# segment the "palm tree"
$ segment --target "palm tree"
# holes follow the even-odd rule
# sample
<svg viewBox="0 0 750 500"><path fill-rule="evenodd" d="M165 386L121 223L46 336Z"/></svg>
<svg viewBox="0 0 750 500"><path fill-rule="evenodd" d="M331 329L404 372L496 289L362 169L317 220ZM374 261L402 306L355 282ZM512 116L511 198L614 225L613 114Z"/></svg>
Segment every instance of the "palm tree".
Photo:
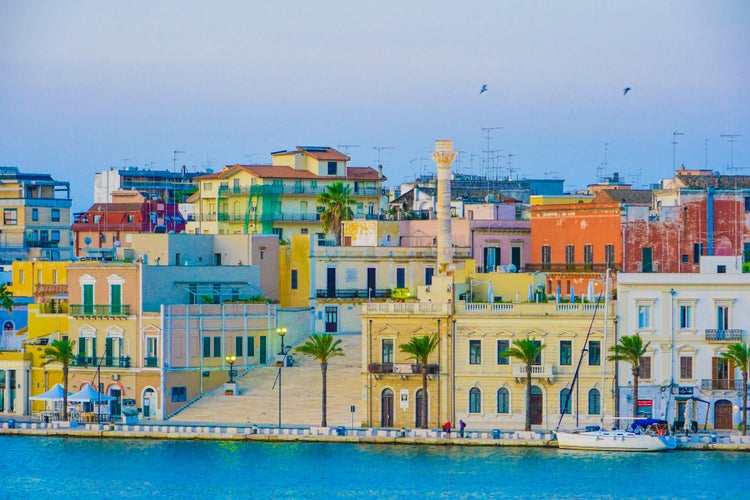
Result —
<svg viewBox="0 0 750 500"><path fill-rule="evenodd" d="M631 365L633 377L633 419L637 418L640 368L640 360L646 353L651 342L647 342L644 346L642 339L639 334L629 336L623 336L616 345L610 347L609 351L613 353L607 359L611 361L623 361L627 362Z"/></svg>
<svg viewBox="0 0 750 500"><path fill-rule="evenodd" d="M340 180L326 187L325 192L319 195L318 199L318 203L323 204L325 208L321 216L323 227L325 233L333 232L337 245L341 244L341 225L344 220L349 220L353 218L353 213L350 206L355 205L356 201L351 198L351 191L350 186L346 185Z"/></svg>
<svg viewBox="0 0 750 500"><path fill-rule="evenodd" d="M743 380L743 409L742 434L747 436L747 429L748 377L748 372L750 368L750 348L745 342L732 344L727 346L727 352L721 354L722 359L731 363L740 368Z"/></svg>
<svg viewBox="0 0 750 500"><path fill-rule="evenodd" d="M527 337L526 339L516 339L511 342L513 346L502 353L503 357L511 357L515 358L525 365L526 373L526 402L525 431L531 431L531 417L530 408L531 404L532 370L532 366L540 356L542 351L547 346L535 340Z"/></svg>
<svg viewBox="0 0 750 500"><path fill-rule="evenodd" d="M435 349L439 341L436 333L431 336L427 335L420 337L412 337L408 343L399 345L401 352L411 355L406 359L414 359L421 368L422 380L422 391L423 396L422 401L422 411L423 419L422 428L427 428L428 420L428 401L427 397L428 363L430 355Z"/></svg>
<svg viewBox="0 0 750 500"><path fill-rule="evenodd" d="M320 362L322 375L322 427L327 427L327 373L328 363L331 358L345 355L343 349L339 346L341 339L334 340L331 334L326 333L324 334L311 334L306 343L297 347L296 351L300 353L309 355Z"/></svg>
<svg viewBox="0 0 750 500"><path fill-rule="evenodd" d="M0 309L5 309L11 313L15 303L13 299L13 294L8 288L6 284L0 284Z"/></svg>
<svg viewBox="0 0 750 500"><path fill-rule="evenodd" d="M67 420L67 407L68 385L68 374L69 368L75 358L73 347L76 341L60 340L54 339L50 346L44 348L43 355L46 359L41 366L45 366L51 363L59 363L62 365L63 385L64 390L63 403L63 420Z"/></svg>

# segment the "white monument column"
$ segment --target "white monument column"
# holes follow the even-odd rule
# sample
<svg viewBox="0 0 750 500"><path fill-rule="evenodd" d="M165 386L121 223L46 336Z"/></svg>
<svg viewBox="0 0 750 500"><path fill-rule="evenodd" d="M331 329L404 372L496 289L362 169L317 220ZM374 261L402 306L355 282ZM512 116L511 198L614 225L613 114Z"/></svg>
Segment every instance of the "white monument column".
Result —
<svg viewBox="0 0 750 500"><path fill-rule="evenodd" d="M438 223L437 246L437 275L442 276L452 274L453 268L453 259L451 215L450 205L451 199L451 165L455 158L457 153L452 150L452 140L437 140L432 156L437 165L437 215Z"/></svg>

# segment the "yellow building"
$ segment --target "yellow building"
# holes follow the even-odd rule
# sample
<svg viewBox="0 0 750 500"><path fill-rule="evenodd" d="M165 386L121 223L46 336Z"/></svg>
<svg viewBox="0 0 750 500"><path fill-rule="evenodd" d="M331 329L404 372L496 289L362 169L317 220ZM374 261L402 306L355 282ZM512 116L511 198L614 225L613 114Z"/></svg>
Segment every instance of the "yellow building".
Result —
<svg viewBox="0 0 750 500"><path fill-rule="evenodd" d="M27 261L13 261L12 266L12 283L9 288L15 297L35 297L54 295L66 292L68 261L25 260Z"/></svg>
<svg viewBox="0 0 750 500"><path fill-rule="evenodd" d="M331 148L323 147L298 147L293 151L283 151L272 153L272 165L234 165L225 167L221 172L198 177L199 190L188 200L195 204L195 220L188 223L186 232L198 234L277 234L283 241L295 234L318 234L323 239L320 217L324 209L317 201L319 195L325 192L327 187L336 182L342 182L350 187L352 198L357 202L353 209L355 218L362 219L379 215L383 204L382 183L385 179L381 172L368 167L347 167L349 157Z"/></svg>

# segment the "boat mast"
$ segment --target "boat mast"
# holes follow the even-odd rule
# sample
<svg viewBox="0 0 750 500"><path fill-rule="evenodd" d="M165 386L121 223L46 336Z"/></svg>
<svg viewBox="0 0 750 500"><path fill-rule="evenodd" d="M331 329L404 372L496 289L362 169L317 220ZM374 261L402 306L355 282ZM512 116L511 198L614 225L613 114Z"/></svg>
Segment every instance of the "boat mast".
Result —
<svg viewBox="0 0 750 500"><path fill-rule="evenodd" d="M608 267L606 271L605 290L605 301L604 322L602 348L603 357L602 361L603 365L602 373L601 396L600 423L603 429L603 424L605 412L606 390L606 374L607 352L608 317L609 313L610 285L610 270Z"/></svg>

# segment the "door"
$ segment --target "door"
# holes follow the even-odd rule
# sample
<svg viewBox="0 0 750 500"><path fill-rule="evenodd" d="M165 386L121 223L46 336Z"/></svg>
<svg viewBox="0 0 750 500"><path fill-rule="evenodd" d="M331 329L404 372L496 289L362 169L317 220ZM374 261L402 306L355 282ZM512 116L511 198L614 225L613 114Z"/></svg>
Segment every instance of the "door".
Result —
<svg viewBox="0 0 750 500"><path fill-rule="evenodd" d="M155 412L156 402L156 397L154 391L151 389L147 389L144 394L143 401L143 409L142 414L144 418L150 418L153 416L152 412Z"/></svg>
<svg viewBox="0 0 750 500"><path fill-rule="evenodd" d="M336 298L336 268L331 267L327 269L327 289L326 298Z"/></svg>
<svg viewBox="0 0 750 500"><path fill-rule="evenodd" d="M516 271L520 271L521 269L521 248L519 247L512 247L511 250L511 262L515 267Z"/></svg>
<svg viewBox="0 0 750 500"><path fill-rule="evenodd" d="M648 247L642 249L642 272L646 273L653 271L652 262L652 248Z"/></svg>
<svg viewBox="0 0 750 500"><path fill-rule="evenodd" d="M381 400L381 427L393 427L394 392L390 389L386 389L382 391Z"/></svg>
<svg viewBox="0 0 750 500"><path fill-rule="evenodd" d="M120 389L116 387L111 387L109 390L109 396L117 398L114 400L110 401L109 405L110 413L110 417L119 417L121 414L121 406L122 394Z"/></svg>
<svg viewBox="0 0 750 500"><path fill-rule="evenodd" d="M267 361L267 351L266 347L267 341L267 336L259 336L259 363L264 365Z"/></svg>
<svg viewBox="0 0 750 500"><path fill-rule="evenodd" d="M712 390L733 390L735 385L734 380L734 367L730 361L715 356L712 360Z"/></svg>
<svg viewBox="0 0 750 500"><path fill-rule="evenodd" d="M421 388L416 393L416 406L415 410L416 414L415 419L415 426L418 428L422 428L427 426L428 418L428 399Z"/></svg>
<svg viewBox="0 0 750 500"><path fill-rule="evenodd" d="M367 267L367 277L368 299L376 296L376 267Z"/></svg>
<svg viewBox="0 0 750 500"><path fill-rule="evenodd" d="M530 407L531 425L541 425L543 417L543 397L541 389L536 386L532 386L531 391L530 403Z"/></svg>
<svg viewBox="0 0 750 500"><path fill-rule="evenodd" d="M426 286L430 286L432 285L432 281L434 274L434 268L430 267L426 268L425 269L425 284Z"/></svg>
<svg viewBox="0 0 750 500"><path fill-rule="evenodd" d="M338 308L335 306L325 306L325 333L333 333L337 332L337 316Z"/></svg>
<svg viewBox="0 0 750 500"><path fill-rule="evenodd" d="M714 429L733 429L732 420L732 412L733 410L731 401L726 400L718 400L714 406Z"/></svg>

